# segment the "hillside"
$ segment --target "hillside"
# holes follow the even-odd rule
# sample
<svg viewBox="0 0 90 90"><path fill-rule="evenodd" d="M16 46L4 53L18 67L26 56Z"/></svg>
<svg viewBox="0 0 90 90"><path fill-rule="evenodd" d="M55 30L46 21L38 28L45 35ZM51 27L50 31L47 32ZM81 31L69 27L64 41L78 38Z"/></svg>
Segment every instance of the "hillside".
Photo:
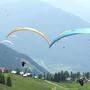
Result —
<svg viewBox="0 0 90 90"><path fill-rule="evenodd" d="M34 79L29 77L29 79L27 76L27 78L15 75L11 75L12 77L12 87L7 87L3 85L0 84L0 90L90 90L90 83L85 83L85 85L83 87L79 85L79 84L75 82L69 83L61 83L63 82L59 83L53 83L51 82L38 79Z"/></svg>
<svg viewBox="0 0 90 90"><path fill-rule="evenodd" d="M12 84L13 86L11 88L3 86L4 85L0 85L0 90L52 90L52 88L55 87L51 84L43 80L35 79L31 78L27 78L23 77L25 78L19 76L13 75L12 78ZM57 90L60 90L62 88L58 87L57 86Z"/></svg>
<svg viewBox="0 0 90 90"><path fill-rule="evenodd" d="M7 45L0 44L0 67L3 66L1 67L6 67L10 69L14 69L22 67L21 66L21 60L23 59L27 61L28 61L29 64L28 65L32 70L31 71L38 74L41 73L47 72L47 70L46 70L35 62L34 60L33 62L33 59L24 54L18 52L6 46Z"/></svg>

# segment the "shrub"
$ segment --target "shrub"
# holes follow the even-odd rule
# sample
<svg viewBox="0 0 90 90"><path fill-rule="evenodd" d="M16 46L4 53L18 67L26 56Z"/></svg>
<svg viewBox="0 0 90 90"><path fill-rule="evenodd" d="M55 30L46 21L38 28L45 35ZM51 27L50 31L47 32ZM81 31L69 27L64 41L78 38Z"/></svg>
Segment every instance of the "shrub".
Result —
<svg viewBox="0 0 90 90"><path fill-rule="evenodd" d="M9 76L7 77L7 81L6 85L10 87L12 86L12 84L11 77Z"/></svg>

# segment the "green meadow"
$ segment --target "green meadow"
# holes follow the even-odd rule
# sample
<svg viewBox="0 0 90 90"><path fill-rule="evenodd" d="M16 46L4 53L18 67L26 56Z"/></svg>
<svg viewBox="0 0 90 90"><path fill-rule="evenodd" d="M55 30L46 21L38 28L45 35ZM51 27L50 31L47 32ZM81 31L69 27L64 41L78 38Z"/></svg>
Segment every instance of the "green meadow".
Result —
<svg viewBox="0 0 90 90"><path fill-rule="evenodd" d="M37 79L32 78L28 77L24 77L16 75L11 75L12 79L12 87L8 87L4 85L1 85L0 83L0 90L90 90L90 83L85 83L85 85L83 86L81 86L77 83L72 82L74 83L53 83L48 81Z"/></svg>

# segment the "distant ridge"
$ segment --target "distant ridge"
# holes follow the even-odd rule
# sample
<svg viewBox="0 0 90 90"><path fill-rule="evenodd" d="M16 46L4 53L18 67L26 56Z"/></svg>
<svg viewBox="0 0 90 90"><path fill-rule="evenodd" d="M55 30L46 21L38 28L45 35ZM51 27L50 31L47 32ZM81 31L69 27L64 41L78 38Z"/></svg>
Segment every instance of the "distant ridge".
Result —
<svg viewBox="0 0 90 90"><path fill-rule="evenodd" d="M45 73L49 72L48 71L39 65L34 61L33 60L33 59L26 55L18 52L6 46L7 45L0 44L0 66L9 68L10 69L14 69L19 68L22 66L20 64L22 63L20 63L22 58L28 61L30 65L31 68L33 68L32 72L39 74L42 73L40 74Z"/></svg>

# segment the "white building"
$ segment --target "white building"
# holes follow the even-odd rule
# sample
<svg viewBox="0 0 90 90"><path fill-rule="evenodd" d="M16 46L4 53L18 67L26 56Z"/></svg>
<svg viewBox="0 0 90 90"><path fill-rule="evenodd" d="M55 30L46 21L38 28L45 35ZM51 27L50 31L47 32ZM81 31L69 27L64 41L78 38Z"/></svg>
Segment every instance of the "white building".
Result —
<svg viewBox="0 0 90 90"><path fill-rule="evenodd" d="M11 71L12 74L16 74L18 72L16 71Z"/></svg>

